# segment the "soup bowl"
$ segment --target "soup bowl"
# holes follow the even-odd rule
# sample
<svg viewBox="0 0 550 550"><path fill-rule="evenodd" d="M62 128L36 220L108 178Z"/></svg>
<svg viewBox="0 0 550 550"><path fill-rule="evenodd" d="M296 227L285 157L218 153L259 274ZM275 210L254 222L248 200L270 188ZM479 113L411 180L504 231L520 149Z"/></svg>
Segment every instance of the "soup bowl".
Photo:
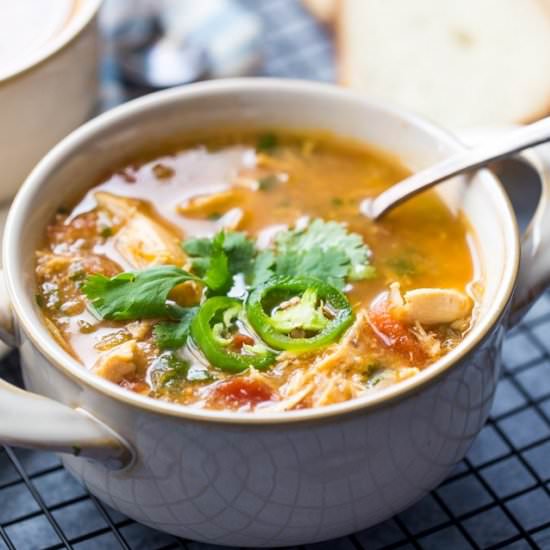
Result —
<svg viewBox="0 0 550 550"><path fill-rule="evenodd" d="M145 146L175 135L233 127L323 130L362 141L394 154L413 171L466 148L458 139L421 118L367 100L332 85L264 79L239 79L193 85L147 96L102 115L64 138L35 168L22 187L10 211L5 232L0 316L3 340L20 349L23 376L28 392L1 382L0 440L4 443L60 452L66 468L85 484L89 491L112 507L149 526L187 538L221 544L257 547L290 545L329 539L368 527L404 509L440 483L463 456L487 419L499 375L502 338L506 329L522 315L548 281L550 268L549 155L528 154L544 182L542 196L528 231L520 238L511 204L497 178L482 169L470 179L457 178L439 186L437 191L452 210L462 209L471 226L483 291L476 322L461 344L414 377L376 393L323 408L261 414L199 410L131 393L89 372L55 342L45 326L34 298L34 251L42 239L46 225L60 205L80 195L105 172Z"/></svg>

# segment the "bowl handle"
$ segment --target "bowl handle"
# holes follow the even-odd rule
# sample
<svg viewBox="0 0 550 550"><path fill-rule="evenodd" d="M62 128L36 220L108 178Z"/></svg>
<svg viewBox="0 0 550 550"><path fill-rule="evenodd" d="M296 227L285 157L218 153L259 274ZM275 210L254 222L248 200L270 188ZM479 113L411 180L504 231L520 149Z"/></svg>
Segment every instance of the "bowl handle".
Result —
<svg viewBox="0 0 550 550"><path fill-rule="evenodd" d="M116 470L128 467L133 461L133 453L129 444L111 429L82 408L73 408L46 397L26 391L0 379L0 444L4 444L81 456L101 462L109 469ZM5 286L3 274L0 269L0 339L10 346L15 345L15 336L13 330L13 320Z"/></svg>
<svg viewBox="0 0 550 550"><path fill-rule="evenodd" d="M539 202L532 219L522 238L520 271L516 291L513 299L510 320L511 325L517 324L544 290L550 285L550 145L542 145L522 153L518 156L531 165L538 173L542 187Z"/></svg>

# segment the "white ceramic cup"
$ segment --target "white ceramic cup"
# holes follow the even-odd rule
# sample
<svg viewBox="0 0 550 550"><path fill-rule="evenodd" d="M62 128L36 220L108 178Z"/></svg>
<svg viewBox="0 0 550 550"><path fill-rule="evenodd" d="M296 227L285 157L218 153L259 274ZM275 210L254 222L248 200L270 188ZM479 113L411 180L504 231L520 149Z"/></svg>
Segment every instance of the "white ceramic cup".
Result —
<svg viewBox="0 0 550 550"><path fill-rule="evenodd" d="M75 0L72 15L63 29L44 44L25 57L23 62L10 68L6 73L0 65L0 164L2 171L0 182L0 202L11 199L33 167L48 150L59 140L90 117L97 100L98 92L97 80L98 42L96 19L101 0Z"/></svg>
<svg viewBox="0 0 550 550"><path fill-rule="evenodd" d="M214 543L256 547L299 544L332 538L368 527L404 509L442 481L464 455L488 416L499 374L502 337L512 317L523 313L548 281L550 242L549 176L550 156L530 154L543 178L544 189L539 207L521 244L510 202L496 177L482 170L470 181L460 177L437 188L451 208L463 208L473 228L484 286L478 321L458 347L414 377L375 394L318 409L262 414L195 410L131 393L89 372L52 340L34 300L34 252L50 219L59 205L83 193L101 173L148 144L175 135L230 127L320 129L359 139L397 155L407 165L416 170L465 148L454 136L415 116L368 101L345 90L322 84L264 79L239 79L198 84L147 96L98 117L64 139L35 168L16 197L8 218L4 242L4 303L0 304L3 338L20 348L23 377L31 393L0 383L0 442L61 452L65 466L102 500L140 522L179 536Z"/></svg>

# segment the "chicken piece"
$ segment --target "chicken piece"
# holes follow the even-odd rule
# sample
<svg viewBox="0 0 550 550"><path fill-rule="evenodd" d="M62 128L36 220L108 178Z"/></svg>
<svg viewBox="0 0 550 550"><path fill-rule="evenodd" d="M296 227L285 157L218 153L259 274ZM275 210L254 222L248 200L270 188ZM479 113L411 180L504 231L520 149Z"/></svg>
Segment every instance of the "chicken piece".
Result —
<svg viewBox="0 0 550 550"><path fill-rule="evenodd" d="M182 307L188 307L196 305L199 303L202 295L202 285L194 281L187 281L178 285L171 290L168 296L169 299L172 300Z"/></svg>
<svg viewBox="0 0 550 550"><path fill-rule="evenodd" d="M115 236L115 246L120 254L135 268L143 268L153 265L168 264L182 266L186 263L186 256L180 246L180 239L176 235L148 216L137 211L128 221Z"/></svg>
<svg viewBox="0 0 550 550"><path fill-rule="evenodd" d="M391 297L392 303L391 312L399 319L410 324L419 323L423 325L448 324L466 318L472 309L472 303L469 297L455 289L425 288L415 289L404 293L402 299L398 297L400 293L398 283L392 283L391 288Z"/></svg>
<svg viewBox="0 0 550 550"><path fill-rule="evenodd" d="M114 235L114 246L124 259L134 268L143 268L153 265L171 264L183 266L186 261L186 256L180 246L180 236L143 211L143 205L138 201L115 196L109 193L100 192L95 195L98 205L117 217L123 224L119 231Z"/></svg>
<svg viewBox="0 0 550 550"><path fill-rule="evenodd" d="M126 378L136 374L142 367L143 359L140 351L135 340L129 340L111 349L100 354L92 369L94 373L114 383L119 383Z"/></svg>

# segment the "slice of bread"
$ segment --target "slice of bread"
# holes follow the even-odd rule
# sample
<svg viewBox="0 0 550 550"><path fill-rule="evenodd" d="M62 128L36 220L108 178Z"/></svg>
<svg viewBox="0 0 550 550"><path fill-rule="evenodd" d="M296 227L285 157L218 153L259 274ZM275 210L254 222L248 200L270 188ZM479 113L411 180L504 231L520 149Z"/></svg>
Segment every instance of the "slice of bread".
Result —
<svg viewBox="0 0 550 550"><path fill-rule="evenodd" d="M338 17L338 39L341 81L377 100L387 101L424 115L448 127L461 128L477 125L525 123L550 113L550 1L545 0L340 0Z"/></svg>
<svg viewBox="0 0 550 550"><path fill-rule="evenodd" d="M336 14L338 0L302 0L307 9L320 21L324 24L332 24L333 21Z"/></svg>

